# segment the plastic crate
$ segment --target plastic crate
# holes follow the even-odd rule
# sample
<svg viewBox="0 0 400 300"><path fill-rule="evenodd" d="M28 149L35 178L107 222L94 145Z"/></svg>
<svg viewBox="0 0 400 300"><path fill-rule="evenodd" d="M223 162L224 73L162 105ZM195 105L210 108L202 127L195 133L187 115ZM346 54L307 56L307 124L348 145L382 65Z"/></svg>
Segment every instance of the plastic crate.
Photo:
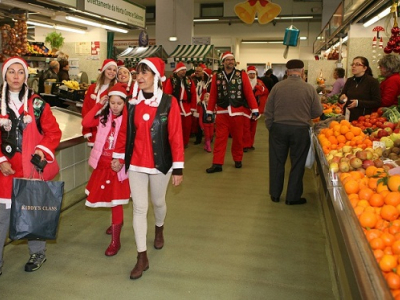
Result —
<svg viewBox="0 0 400 300"><path fill-rule="evenodd" d="M68 90L68 92L66 94L66 98L70 100L79 101L83 101L86 91L86 90L81 89L83 90Z"/></svg>
<svg viewBox="0 0 400 300"><path fill-rule="evenodd" d="M60 82L56 82L54 83L53 84L51 90L51 94L55 95L59 95L60 93L60 91L59 86L63 84Z"/></svg>

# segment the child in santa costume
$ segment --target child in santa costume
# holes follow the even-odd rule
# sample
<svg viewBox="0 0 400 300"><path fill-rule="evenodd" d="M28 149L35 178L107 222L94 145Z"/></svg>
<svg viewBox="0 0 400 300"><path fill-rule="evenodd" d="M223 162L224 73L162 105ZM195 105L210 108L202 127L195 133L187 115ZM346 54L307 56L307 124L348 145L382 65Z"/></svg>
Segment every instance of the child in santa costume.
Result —
<svg viewBox="0 0 400 300"><path fill-rule="evenodd" d="M154 249L161 249L164 245L163 231L167 208L165 198L168 185L172 174L172 183L175 187L183 181L184 151L179 104L174 97L163 92L161 88L161 82L165 80L164 72L165 64L162 59L154 57L141 60L137 67L137 80L134 86L132 98L129 102L128 107L124 112L121 127L113 157L113 170L118 171L123 167L129 174L129 181L133 204L133 226L138 254L137 262L130 275L131 279L141 278L143 272L149 268L149 262L147 256L147 216L150 199L152 203L155 217L155 230Z"/></svg>
<svg viewBox="0 0 400 300"><path fill-rule="evenodd" d="M1 136L0 141L0 215L0 276L2 272L3 258L3 250L9 227L13 178L39 178L39 174L35 171L33 166L30 162L33 154L39 155L41 159L49 162L44 169L42 175L45 180L51 180L57 175L59 170L55 155L55 151L61 140L61 130L47 103L28 89L27 82L29 72L27 62L20 57L11 57L4 62L2 69L3 85L1 99L0 132ZM46 241L42 240L28 240L28 246L31 257L25 266L25 271L30 272L38 270L45 261Z"/></svg>
<svg viewBox="0 0 400 300"><path fill-rule="evenodd" d="M208 93L204 93L203 98L201 102L198 106L199 120L200 128L203 130L205 138L204 150L210 153L212 151L211 146L211 140L213 139L214 133L214 126L215 116L213 113L211 120L207 120L207 114L206 112L210 94Z"/></svg>
<svg viewBox="0 0 400 300"><path fill-rule="evenodd" d="M117 64L114 60L110 59L106 59L103 63L100 73L97 79L97 82L90 85L85 95L82 110L82 117L84 118L89 111L102 99L106 101L108 100L108 92L111 87L116 83ZM93 147L96 135L96 127L83 127L82 132L83 136L88 140L88 146Z"/></svg>
<svg viewBox="0 0 400 300"><path fill-rule="evenodd" d="M124 168L117 173L111 169L112 153L114 150L122 119L122 112L124 108L127 95L126 84L117 83L113 86L108 94L108 100L103 97L89 112L82 120L82 126L87 127L97 127L97 134L95 142L89 158L89 164L94 170L90 178L85 191L88 196L86 202L86 206L91 207L111 207L112 211L112 226L106 231L111 231L112 238L110 244L105 252L105 256L112 256L117 254L121 246L120 241L120 234L123 222L123 210L122 205L128 204L130 195L129 185Z"/></svg>

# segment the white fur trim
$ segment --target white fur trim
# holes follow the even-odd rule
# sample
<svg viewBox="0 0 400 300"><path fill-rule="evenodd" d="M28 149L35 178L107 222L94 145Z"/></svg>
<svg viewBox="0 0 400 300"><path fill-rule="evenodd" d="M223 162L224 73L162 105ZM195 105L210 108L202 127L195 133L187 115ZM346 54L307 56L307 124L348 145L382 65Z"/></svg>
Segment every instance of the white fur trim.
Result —
<svg viewBox="0 0 400 300"><path fill-rule="evenodd" d="M3 82L5 82L6 71L12 64L17 63L21 64L23 66L25 73L25 83L27 83L29 71L28 70L28 66L27 66L25 61L21 58L14 57L5 62L2 68L2 72Z"/></svg>
<svg viewBox="0 0 400 300"><path fill-rule="evenodd" d="M48 162L49 163L50 163L54 162L55 158L54 155L51 150L46 147L42 145L39 145L35 147L45 152L47 153L45 154L47 154L52 158L51 162L49 159Z"/></svg>
<svg viewBox="0 0 400 300"><path fill-rule="evenodd" d="M118 66L116 62L115 61L111 61L107 63L106 63L101 70L101 72L103 72L110 66L116 66L114 67L118 68Z"/></svg>
<svg viewBox="0 0 400 300"><path fill-rule="evenodd" d="M127 97L126 93L118 91L110 91L108 95L111 96L113 95L120 96L120 97L125 99Z"/></svg>
<svg viewBox="0 0 400 300"><path fill-rule="evenodd" d="M143 63L150 67L151 70L157 75L159 75L156 77L160 77L161 75L158 70L155 66L150 60L144 59L140 61L140 64Z"/></svg>
<svg viewBox="0 0 400 300"><path fill-rule="evenodd" d="M84 138L88 138L92 136L92 133L88 133L84 135Z"/></svg>
<svg viewBox="0 0 400 300"><path fill-rule="evenodd" d="M179 68L174 71L176 73L180 71L181 70L185 70L183 69L187 70L187 67L185 66L183 66Z"/></svg>
<svg viewBox="0 0 400 300"><path fill-rule="evenodd" d="M4 156L2 157L0 157L0 163L8 161L6 157Z"/></svg>
<svg viewBox="0 0 400 300"><path fill-rule="evenodd" d="M183 169L184 167L184 162L173 162L172 167L174 169Z"/></svg>
<svg viewBox="0 0 400 300"><path fill-rule="evenodd" d="M112 157L112 158L119 159L125 159L125 154L123 153L119 153L113 152Z"/></svg>

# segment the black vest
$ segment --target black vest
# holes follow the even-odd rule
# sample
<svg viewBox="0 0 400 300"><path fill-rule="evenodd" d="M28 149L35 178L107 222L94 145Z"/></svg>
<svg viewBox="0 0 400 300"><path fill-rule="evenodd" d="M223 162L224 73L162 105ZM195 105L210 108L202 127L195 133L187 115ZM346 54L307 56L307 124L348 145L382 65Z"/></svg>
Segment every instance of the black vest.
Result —
<svg viewBox="0 0 400 300"><path fill-rule="evenodd" d="M171 106L172 99L171 95L163 94L162 98L159 105L153 122L151 128L151 135L155 168L164 174L167 174L172 165L172 156L171 149L168 138L168 117ZM136 105L128 104L127 133L127 137L125 149L125 169L128 171L131 159L133 154L136 131L134 124L135 109Z"/></svg>
<svg viewBox="0 0 400 300"><path fill-rule="evenodd" d="M237 107L246 106L247 104L243 94L242 71L234 69L230 81L227 81L225 74L222 70L216 74L217 96L217 105L223 108L227 108L230 104L233 107Z"/></svg>
<svg viewBox="0 0 400 300"><path fill-rule="evenodd" d="M183 85L186 92L187 98L186 102L190 103L191 101L192 94L191 93L191 88L192 82L189 77L186 76L181 79L175 73L171 79L171 82L173 90L172 94L178 101L182 99L180 99L181 93L181 80L183 83Z"/></svg>

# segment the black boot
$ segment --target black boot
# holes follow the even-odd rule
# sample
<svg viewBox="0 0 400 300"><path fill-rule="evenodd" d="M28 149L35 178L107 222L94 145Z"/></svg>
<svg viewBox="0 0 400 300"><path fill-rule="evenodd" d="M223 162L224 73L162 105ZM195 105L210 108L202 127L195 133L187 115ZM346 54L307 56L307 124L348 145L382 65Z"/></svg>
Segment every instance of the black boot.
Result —
<svg viewBox="0 0 400 300"><path fill-rule="evenodd" d="M213 164L210 168L206 169L206 172L209 173L222 172L222 165L220 164Z"/></svg>

